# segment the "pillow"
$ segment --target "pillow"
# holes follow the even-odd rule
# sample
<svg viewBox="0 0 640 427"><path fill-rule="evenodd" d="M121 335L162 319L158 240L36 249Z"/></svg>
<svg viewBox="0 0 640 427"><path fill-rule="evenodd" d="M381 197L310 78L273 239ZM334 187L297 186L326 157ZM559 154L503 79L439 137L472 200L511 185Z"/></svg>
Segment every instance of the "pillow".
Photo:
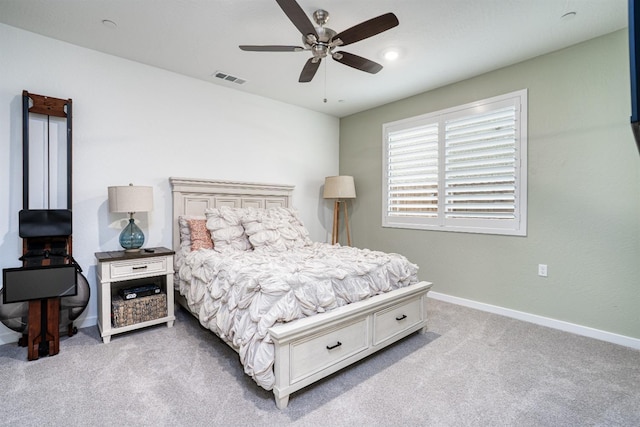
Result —
<svg viewBox="0 0 640 427"><path fill-rule="evenodd" d="M179 216L178 220L179 232L180 245L180 249L187 252L191 251L191 234L188 221L191 220L196 219L206 220L205 216L186 215L182 216Z"/></svg>
<svg viewBox="0 0 640 427"><path fill-rule="evenodd" d="M191 251L195 251L201 249L213 249L214 245L209 231L206 226L206 218L200 219L187 219L188 226L190 233L190 237L191 243L190 247Z"/></svg>
<svg viewBox="0 0 640 427"><path fill-rule="evenodd" d="M192 246L191 231L189 225L189 221L195 220L206 221L205 216L188 216L179 216L178 220L180 247L176 254L174 261L174 269L176 272L176 278L175 282L176 286L179 284L179 279L178 272L182 264L184 259L192 250Z"/></svg>
<svg viewBox="0 0 640 427"><path fill-rule="evenodd" d="M252 246L257 250L262 250L283 251L310 245L311 241L308 236L308 233L297 216L297 213L291 209L285 208L271 208L269 209L255 209L247 210L242 218L242 224Z"/></svg>
<svg viewBox="0 0 640 427"><path fill-rule="evenodd" d="M189 227L187 221L187 217L183 216L178 217L179 237L180 247L187 246L191 247L190 232Z"/></svg>
<svg viewBox="0 0 640 427"><path fill-rule="evenodd" d="M295 209L289 208L275 208L275 210L282 213L280 214L287 218L288 218L290 226L297 231L299 235L298 239L303 243L303 246L308 246L313 244L312 240L310 239L308 231L299 217L298 213Z"/></svg>
<svg viewBox="0 0 640 427"><path fill-rule="evenodd" d="M241 222L241 218L244 214L244 209L223 206L218 208L210 208L205 210L205 215L207 219L206 226L210 232L213 242L213 249L218 252L235 251L246 251L252 248Z"/></svg>

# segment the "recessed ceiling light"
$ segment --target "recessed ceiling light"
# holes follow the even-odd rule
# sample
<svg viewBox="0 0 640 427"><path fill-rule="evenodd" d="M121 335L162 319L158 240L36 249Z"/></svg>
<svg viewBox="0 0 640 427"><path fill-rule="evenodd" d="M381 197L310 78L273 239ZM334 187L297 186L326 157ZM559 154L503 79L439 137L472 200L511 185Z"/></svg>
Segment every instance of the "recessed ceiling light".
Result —
<svg viewBox="0 0 640 427"><path fill-rule="evenodd" d="M402 48L395 46L391 46L393 47L388 47L383 49L379 54L379 55L383 60L391 62L397 60L404 55L404 52Z"/></svg>
<svg viewBox="0 0 640 427"><path fill-rule="evenodd" d="M382 53L382 57L386 60L390 61L394 61L398 59L400 55L400 51L396 48L391 48L384 50Z"/></svg>
<svg viewBox="0 0 640 427"><path fill-rule="evenodd" d="M102 19L102 24L107 27L111 29L113 29L117 28L117 24L113 21L112 20L104 19L103 21Z"/></svg>

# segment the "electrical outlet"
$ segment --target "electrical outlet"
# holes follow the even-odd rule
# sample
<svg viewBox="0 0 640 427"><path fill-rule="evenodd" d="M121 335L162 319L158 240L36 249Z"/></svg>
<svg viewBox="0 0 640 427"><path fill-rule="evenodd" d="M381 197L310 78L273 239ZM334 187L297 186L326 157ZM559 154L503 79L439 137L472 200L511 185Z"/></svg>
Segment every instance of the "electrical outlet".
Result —
<svg viewBox="0 0 640 427"><path fill-rule="evenodd" d="M538 275L541 277L547 277L548 275L548 269L546 264L539 264L538 267Z"/></svg>

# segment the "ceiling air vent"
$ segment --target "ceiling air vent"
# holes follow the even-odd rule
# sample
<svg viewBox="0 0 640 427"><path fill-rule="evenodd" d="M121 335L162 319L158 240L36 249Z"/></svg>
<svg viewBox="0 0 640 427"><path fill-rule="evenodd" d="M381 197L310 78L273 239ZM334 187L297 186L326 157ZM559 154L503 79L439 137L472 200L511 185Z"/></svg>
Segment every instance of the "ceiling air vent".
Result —
<svg viewBox="0 0 640 427"><path fill-rule="evenodd" d="M214 77L219 78L226 81L232 82L238 84L243 84L247 81L245 79L225 73L220 71L216 71L213 75Z"/></svg>

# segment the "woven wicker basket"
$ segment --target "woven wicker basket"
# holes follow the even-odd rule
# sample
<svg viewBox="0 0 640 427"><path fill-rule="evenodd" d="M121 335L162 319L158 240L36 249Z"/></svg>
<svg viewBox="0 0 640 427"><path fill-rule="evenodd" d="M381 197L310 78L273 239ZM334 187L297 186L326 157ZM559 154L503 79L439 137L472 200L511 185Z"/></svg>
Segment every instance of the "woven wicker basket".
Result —
<svg viewBox="0 0 640 427"><path fill-rule="evenodd" d="M119 296L114 296L112 302L112 326L117 327L126 326L163 317L167 315L167 301L166 294L162 293L128 300L124 300Z"/></svg>

